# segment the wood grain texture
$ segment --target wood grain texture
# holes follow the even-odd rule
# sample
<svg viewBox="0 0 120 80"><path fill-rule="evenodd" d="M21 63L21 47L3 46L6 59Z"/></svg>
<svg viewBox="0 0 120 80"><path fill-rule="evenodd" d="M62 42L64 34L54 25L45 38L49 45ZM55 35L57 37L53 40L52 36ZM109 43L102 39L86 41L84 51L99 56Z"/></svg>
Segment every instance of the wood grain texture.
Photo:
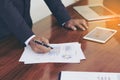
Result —
<svg viewBox="0 0 120 80"><path fill-rule="evenodd" d="M34 24L33 31L34 31L36 35L44 36L50 40L50 43L56 43L73 42L77 42L81 43L82 47L82 49L86 57L86 60L82 60L79 64L68 64L50 63L34 64L26 65L18 61L24 49L24 47L20 45L20 44L15 38L11 37L5 40L0 41L0 80L58 80L60 72L64 70L65 71L86 71L105 72L120 72L120 29L117 25L120 21L119 19L111 19L107 21L98 21L88 22L89 26L88 30L84 31L79 30L77 31L66 30L58 25L54 17L53 16L49 16L44 19ZM103 22L104 26L105 27L118 30L117 31L117 32L109 41L104 44L94 42L85 40L84 41L83 36L93 29L95 27L102 24ZM70 15L74 18L81 18L81 17L78 13L73 10L72 6L75 5L85 4L84 0L82 1L84 2L78 2L68 7L69 12L70 10Z"/></svg>

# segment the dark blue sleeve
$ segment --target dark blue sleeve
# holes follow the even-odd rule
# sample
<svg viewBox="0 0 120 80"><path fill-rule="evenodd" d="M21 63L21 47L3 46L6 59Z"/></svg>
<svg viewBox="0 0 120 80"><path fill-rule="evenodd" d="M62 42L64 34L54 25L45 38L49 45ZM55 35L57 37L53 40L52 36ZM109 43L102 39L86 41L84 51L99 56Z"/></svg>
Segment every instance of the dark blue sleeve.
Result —
<svg viewBox="0 0 120 80"><path fill-rule="evenodd" d="M20 14L19 12L14 5L13 6L12 0L0 0L0 18L7 24L6 28L7 27L9 31L15 35L21 42L21 43L25 44L24 43L31 35L33 35L33 32L32 31L26 23L24 19Z"/></svg>
<svg viewBox="0 0 120 80"><path fill-rule="evenodd" d="M71 19L71 18L67 10L63 4L62 4L61 0L44 0L48 6L52 13L56 18L58 22L60 25L67 21Z"/></svg>

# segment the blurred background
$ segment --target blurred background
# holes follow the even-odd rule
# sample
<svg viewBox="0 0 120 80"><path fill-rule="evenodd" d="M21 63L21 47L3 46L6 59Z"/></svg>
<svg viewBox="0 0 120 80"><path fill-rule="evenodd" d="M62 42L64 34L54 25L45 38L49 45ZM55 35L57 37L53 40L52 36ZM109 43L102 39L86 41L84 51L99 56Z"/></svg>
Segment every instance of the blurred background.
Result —
<svg viewBox="0 0 120 80"><path fill-rule="evenodd" d="M45 3L44 0L31 0L31 14L33 22L34 23L46 17L51 14L51 13ZM79 0L62 0L63 4L66 6L70 5L71 4L76 2L77 1Z"/></svg>

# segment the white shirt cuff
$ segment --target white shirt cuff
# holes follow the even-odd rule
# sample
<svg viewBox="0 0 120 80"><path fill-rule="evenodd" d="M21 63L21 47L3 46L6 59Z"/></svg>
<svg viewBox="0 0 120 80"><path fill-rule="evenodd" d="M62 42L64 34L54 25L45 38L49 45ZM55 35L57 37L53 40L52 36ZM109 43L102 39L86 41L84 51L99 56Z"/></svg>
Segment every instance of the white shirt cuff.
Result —
<svg viewBox="0 0 120 80"><path fill-rule="evenodd" d="M28 38L25 42L26 45L28 45L31 39L35 37L35 35L32 35L32 36Z"/></svg>
<svg viewBox="0 0 120 80"><path fill-rule="evenodd" d="M63 25L61 26L65 26L66 22L65 22L61 24Z"/></svg>

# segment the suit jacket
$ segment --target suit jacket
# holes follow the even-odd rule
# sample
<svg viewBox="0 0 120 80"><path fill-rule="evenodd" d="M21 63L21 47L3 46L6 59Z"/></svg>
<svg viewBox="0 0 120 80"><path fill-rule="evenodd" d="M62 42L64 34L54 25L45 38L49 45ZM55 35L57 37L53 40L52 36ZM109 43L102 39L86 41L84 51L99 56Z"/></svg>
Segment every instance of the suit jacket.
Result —
<svg viewBox="0 0 120 80"><path fill-rule="evenodd" d="M5 37L10 35L14 35L23 45L24 43L28 38L34 34L31 29L32 27L32 21L30 15L30 0L0 0L0 39L1 39ZM67 11L61 1L62 0L44 0L53 14L56 18L58 20L59 24L61 24L69 20L70 18L70 17Z"/></svg>

